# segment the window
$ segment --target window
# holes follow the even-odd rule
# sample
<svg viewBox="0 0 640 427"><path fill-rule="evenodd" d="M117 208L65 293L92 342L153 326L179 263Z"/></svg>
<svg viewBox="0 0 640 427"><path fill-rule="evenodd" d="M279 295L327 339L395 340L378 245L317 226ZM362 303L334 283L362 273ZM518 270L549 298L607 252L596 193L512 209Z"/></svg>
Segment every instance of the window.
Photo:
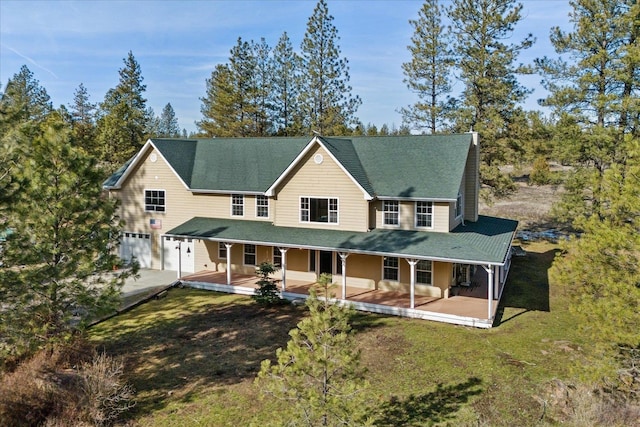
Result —
<svg viewBox="0 0 640 427"><path fill-rule="evenodd" d="M311 272L315 272L316 270L316 251L314 250L309 250L309 271Z"/></svg>
<svg viewBox="0 0 640 427"><path fill-rule="evenodd" d="M227 257L227 248L225 243L223 242L219 242L218 249L218 258L221 259L226 259Z"/></svg>
<svg viewBox="0 0 640 427"><path fill-rule="evenodd" d="M165 192L164 190L145 190L145 212L165 212L166 205Z"/></svg>
<svg viewBox="0 0 640 427"><path fill-rule="evenodd" d="M428 260L420 260L416 265L415 271L416 273L416 283L420 284L424 284L431 285L432 273L432 262Z"/></svg>
<svg viewBox="0 0 640 427"><path fill-rule="evenodd" d="M269 216L269 201L267 197L265 196L259 195L257 196L256 197L256 217L261 217L268 218Z"/></svg>
<svg viewBox="0 0 640 427"><path fill-rule="evenodd" d="M462 194L460 191L457 196L455 210L455 217L457 218L461 216L462 216L462 212L463 208L462 203Z"/></svg>
<svg viewBox="0 0 640 427"><path fill-rule="evenodd" d="M339 254L340 253L336 253L336 273L337 275L341 275L342 273L342 259Z"/></svg>
<svg viewBox="0 0 640 427"><path fill-rule="evenodd" d="M275 247L273 249L273 265L276 267L281 267L282 265L282 254L279 248Z"/></svg>
<svg viewBox="0 0 640 427"><path fill-rule="evenodd" d="M244 264L247 265L256 265L256 246L252 244L244 244Z"/></svg>
<svg viewBox="0 0 640 427"><path fill-rule="evenodd" d="M399 201L383 201L383 225L399 225Z"/></svg>
<svg viewBox="0 0 640 427"><path fill-rule="evenodd" d="M430 228L432 227L433 207L433 203L431 202L418 201L416 204L416 227L423 227Z"/></svg>
<svg viewBox="0 0 640 427"><path fill-rule="evenodd" d="M385 280L398 281L399 276L399 272L398 257L384 257L383 266L383 279Z"/></svg>
<svg viewBox="0 0 640 427"><path fill-rule="evenodd" d="M232 196L231 211L232 216L243 216L244 214L244 196L241 194L233 194Z"/></svg>
<svg viewBox="0 0 640 427"><path fill-rule="evenodd" d="M300 221L303 222L338 223L338 198L319 198L301 197L300 202Z"/></svg>

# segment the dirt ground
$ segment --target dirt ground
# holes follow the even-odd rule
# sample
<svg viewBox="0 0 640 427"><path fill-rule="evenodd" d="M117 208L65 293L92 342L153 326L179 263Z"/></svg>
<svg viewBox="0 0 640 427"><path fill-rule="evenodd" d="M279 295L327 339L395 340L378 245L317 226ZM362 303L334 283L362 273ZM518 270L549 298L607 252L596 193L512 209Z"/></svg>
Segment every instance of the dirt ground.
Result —
<svg viewBox="0 0 640 427"><path fill-rule="evenodd" d="M480 199L479 210L480 214L514 219L519 221L519 230L536 231L559 228L558 224L553 221L550 214L552 205L559 200L563 190L562 185L544 185L540 186L528 184L528 175L525 171L513 177L517 188L516 193L505 199L495 199L490 204ZM552 164L551 170L567 172L567 168ZM514 174L512 168L508 166L509 170L503 171Z"/></svg>
<svg viewBox="0 0 640 427"><path fill-rule="evenodd" d="M525 182L517 182L518 189L517 192L508 198L494 200L490 205L481 200L479 208L480 214L514 219L520 222L519 229L534 230L553 228L556 226L552 221L550 214L552 204L559 199L562 189L557 186L548 185L540 186L530 186Z"/></svg>

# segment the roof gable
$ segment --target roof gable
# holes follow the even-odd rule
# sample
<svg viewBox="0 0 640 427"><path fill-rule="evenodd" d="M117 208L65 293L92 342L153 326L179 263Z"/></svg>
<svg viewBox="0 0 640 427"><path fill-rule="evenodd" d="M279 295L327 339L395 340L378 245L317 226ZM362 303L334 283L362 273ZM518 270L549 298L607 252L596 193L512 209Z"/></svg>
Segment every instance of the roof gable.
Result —
<svg viewBox="0 0 640 427"><path fill-rule="evenodd" d="M295 169L303 160L308 153L312 150L314 146L318 145L325 149L332 159L363 193L365 199L372 199L374 194L373 189L366 178L366 174L362 166L354 149L350 139L344 138L334 138L314 137L306 146L295 158L273 183L266 192L267 195L274 195L276 189Z"/></svg>

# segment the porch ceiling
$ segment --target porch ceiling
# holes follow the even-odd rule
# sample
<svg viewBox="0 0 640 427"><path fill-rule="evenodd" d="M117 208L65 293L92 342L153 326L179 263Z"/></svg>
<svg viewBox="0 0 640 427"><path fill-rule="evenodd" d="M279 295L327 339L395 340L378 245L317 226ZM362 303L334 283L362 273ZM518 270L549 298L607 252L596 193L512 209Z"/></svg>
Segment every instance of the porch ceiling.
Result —
<svg viewBox="0 0 640 427"><path fill-rule="evenodd" d="M322 250L447 261L476 264L504 264L518 221L486 216L480 216L477 222L459 226L450 233L420 231L375 229L369 232L361 232L274 226L271 222L195 217L167 232L166 236L238 243L247 243L272 246Z"/></svg>

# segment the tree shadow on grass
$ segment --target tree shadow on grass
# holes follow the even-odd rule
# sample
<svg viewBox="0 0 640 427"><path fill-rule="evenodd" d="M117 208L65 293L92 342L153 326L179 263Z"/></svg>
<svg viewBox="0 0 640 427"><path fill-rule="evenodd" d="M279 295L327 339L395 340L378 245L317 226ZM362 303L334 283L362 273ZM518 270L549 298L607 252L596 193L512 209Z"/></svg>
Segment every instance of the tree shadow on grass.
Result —
<svg viewBox="0 0 640 427"><path fill-rule="evenodd" d="M431 425L453 419L457 411L473 396L480 394L482 391L480 378L472 377L466 381L458 384L445 386L440 383L434 391L419 395L411 395L404 399L393 398L380 406L380 414L375 421L374 426L398 426Z"/></svg>
<svg viewBox="0 0 640 427"><path fill-rule="evenodd" d="M505 288L496 316L494 327L531 311L550 312L549 270L558 251L554 249L542 253L530 252L524 257L514 257ZM522 309L504 319L504 308Z"/></svg>
<svg viewBox="0 0 640 427"><path fill-rule="evenodd" d="M235 384L254 378L259 371L262 360L275 358L276 348L285 347L290 337L288 333L306 313L305 308L286 305L275 307L265 307L249 301L246 297L183 289L172 289L166 298L150 302L99 326L94 333L99 337L99 345L107 354L123 358L128 382L132 384L137 393L137 404L131 416L138 417L162 409L172 400L189 401L207 388Z"/></svg>

